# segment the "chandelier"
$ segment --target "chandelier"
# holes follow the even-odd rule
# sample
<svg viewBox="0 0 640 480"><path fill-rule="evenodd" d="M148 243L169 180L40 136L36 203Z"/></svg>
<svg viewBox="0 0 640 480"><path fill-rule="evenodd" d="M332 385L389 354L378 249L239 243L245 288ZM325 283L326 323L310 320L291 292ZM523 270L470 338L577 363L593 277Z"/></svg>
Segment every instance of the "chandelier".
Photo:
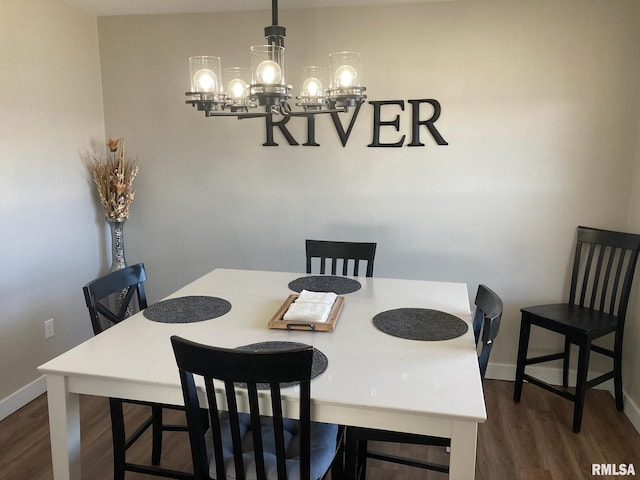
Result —
<svg viewBox="0 0 640 480"><path fill-rule="evenodd" d="M293 87L285 82L285 27L278 25L278 0L272 0L272 24L264 29L267 45L251 46L251 68L233 66L222 68L220 56L195 56L189 58L191 82L191 92L186 92L187 98L186 102L204 113L206 117L221 116L234 116L239 118L267 116L273 114L288 116L338 112L345 112L363 102L366 97L360 78L360 54L355 52L338 52L329 54L329 67L305 66L300 70L300 82L294 104L303 110L293 111L290 103Z"/></svg>

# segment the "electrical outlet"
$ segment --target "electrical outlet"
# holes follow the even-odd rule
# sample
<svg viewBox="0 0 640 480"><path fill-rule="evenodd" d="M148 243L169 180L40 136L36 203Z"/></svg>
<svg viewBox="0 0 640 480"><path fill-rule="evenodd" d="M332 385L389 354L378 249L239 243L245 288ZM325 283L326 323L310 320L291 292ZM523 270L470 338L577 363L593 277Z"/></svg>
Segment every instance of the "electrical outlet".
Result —
<svg viewBox="0 0 640 480"><path fill-rule="evenodd" d="M54 336L54 321L52 317L44 322L45 335L45 339Z"/></svg>

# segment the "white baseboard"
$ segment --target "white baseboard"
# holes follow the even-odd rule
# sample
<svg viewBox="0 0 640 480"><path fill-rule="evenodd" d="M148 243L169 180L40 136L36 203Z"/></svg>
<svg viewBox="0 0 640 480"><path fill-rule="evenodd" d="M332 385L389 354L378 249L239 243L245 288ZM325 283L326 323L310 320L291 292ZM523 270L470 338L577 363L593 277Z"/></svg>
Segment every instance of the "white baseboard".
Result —
<svg viewBox="0 0 640 480"><path fill-rule="evenodd" d="M0 421L12 414L42 394L46 392L46 378L44 375L7 397L0 401Z"/></svg>
<svg viewBox="0 0 640 480"><path fill-rule="evenodd" d="M535 366L529 366L526 371L539 379L554 385L562 385L562 369L558 368ZM516 366L509 364L490 364L487 367L486 378L490 379L510 381L514 382ZM627 393L623 391L624 401L624 412L638 432L640 432L640 407L631 399ZM612 380L609 380L593 388L607 390L614 396L614 386ZM575 379L576 370L569 370L570 386L576 386L571 384L571 379ZM601 373L595 372L591 372L590 376L597 376Z"/></svg>
<svg viewBox="0 0 640 480"><path fill-rule="evenodd" d="M640 409L638 405L623 391L624 401L624 412L638 432L640 432Z"/></svg>

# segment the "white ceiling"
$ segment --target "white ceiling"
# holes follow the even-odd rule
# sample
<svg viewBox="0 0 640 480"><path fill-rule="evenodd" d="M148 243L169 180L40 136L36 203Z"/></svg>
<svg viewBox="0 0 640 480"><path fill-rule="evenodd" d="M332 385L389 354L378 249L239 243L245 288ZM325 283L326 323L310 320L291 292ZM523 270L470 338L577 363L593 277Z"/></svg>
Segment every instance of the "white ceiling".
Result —
<svg viewBox="0 0 640 480"><path fill-rule="evenodd" d="M156 14L213 12L255 10L271 10L271 1L267 0L61 0L67 3L88 12L99 16L116 15ZM431 1L453 1L451 0L279 0L279 9L297 8L376 5L408 3L421 3Z"/></svg>

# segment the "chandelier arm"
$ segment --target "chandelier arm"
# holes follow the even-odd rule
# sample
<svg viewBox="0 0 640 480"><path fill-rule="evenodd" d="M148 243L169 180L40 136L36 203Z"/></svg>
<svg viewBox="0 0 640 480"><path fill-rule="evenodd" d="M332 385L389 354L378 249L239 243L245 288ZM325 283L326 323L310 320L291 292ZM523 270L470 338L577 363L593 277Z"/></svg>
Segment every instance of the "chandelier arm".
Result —
<svg viewBox="0 0 640 480"><path fill-rule="evenodd" d="M254 118L262 118L267 117L272 114L268 112L245 112L241 113L236 113L234 114L237 118L239 120Z"/></svg>
<svg viewBox="0 0 640 480"><path fill-rule="evenodd" d="M287 113L287 116L294 117L306 117L318 115L323 114L340 113L344 113L348 111L345 106L341 109L327 109L323 110L305 111L291 111Z"/></svg>

